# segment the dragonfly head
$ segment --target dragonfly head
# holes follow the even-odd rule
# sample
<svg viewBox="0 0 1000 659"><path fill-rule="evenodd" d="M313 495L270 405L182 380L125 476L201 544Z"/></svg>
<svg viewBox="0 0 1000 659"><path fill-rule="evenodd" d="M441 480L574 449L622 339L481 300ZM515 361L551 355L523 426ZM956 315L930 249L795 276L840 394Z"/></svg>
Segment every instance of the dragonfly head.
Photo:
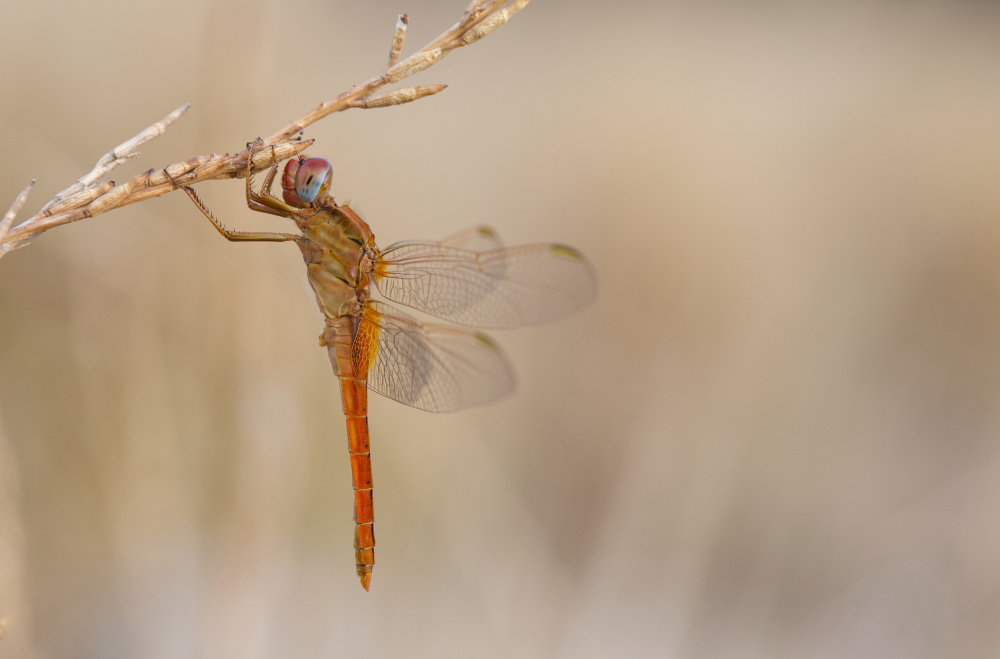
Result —
<svg viewBox="0 0 1000 659"><path fill-rule="evenodd" d="M283 197L287 204L302 208L317 200L327 198L332 183L333 171L332 165L326 158L294 158L286 164L282 178Z"/></svg>

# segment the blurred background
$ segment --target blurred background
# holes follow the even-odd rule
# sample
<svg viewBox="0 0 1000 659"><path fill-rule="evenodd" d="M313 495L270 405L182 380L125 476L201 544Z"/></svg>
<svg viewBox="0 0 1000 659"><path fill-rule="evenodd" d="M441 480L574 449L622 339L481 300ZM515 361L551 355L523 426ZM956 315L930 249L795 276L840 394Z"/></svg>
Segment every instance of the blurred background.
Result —
<svg viewBox="0 0 1000 659"><path fill-rule="evenodd" d="M492 224L509 244L557 240L582 249L600 273L600 296L586 311L549 325L496 333L518 371L519 390L497 405L450 415L429 415L373 395L370 403L378 546L372 592L363 592L354 573L350 472L337 383L317 338L323 326L295 247L223 241L183 195L172 194L52 231L0 263L0 657L911 657L986 657L1000 649L1000 187L1000 8L987 2L538 2L491 36L412 79L414 84L448 83L447 92L406 106L333 115L306 131L336 168L336 198L355 200L383 246L400 239L437 238L476 223ZM406 55L457 20L466 2L92 2L2 4L0 49L0 207L36 176L24 218L93 166L99 156L187 101L192 110L113 179L210 152L235 152L382 69L398 12L411 15ZM233 228L291 227L246 209L240 180L198 185L207 204Z"/></svg>

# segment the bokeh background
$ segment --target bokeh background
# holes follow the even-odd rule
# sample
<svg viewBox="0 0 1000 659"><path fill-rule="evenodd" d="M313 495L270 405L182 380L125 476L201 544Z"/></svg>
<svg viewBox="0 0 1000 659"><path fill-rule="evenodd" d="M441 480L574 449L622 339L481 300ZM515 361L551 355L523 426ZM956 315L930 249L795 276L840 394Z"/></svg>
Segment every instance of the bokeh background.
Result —
<svg viewBox="0 0 1000 659"><path fill-rule="evenodd" d="M601 277L600 299L583 312L548 326L496 333L518 370L519 390L496 406L434 416L373 396L371 408L378 547L372 592L364 593L353 572L350 475L337 384L317 340L322 324L294 246L227 244L179 193L51 231L0 264L0 657L987 657L1000 650L1000 9L986 1L561 2L537 0L498 32L419 75L414 84L449 83L446 93L407 106L331 116L307 132L336 167L335 195L356 200L380 241L439 237L481 221L495 226L508 243L560 240L588 253ZM37 176L24 217L90 168L99 156L186 101L193 109L113 179L209 152L237 151L382 67L397 12L411 15L407 53L455 22L466 2L91 2L0 5L0 206ZM235 228L274 228L281 220L248 212L239 180L199 186L209 206Z"/></svg>

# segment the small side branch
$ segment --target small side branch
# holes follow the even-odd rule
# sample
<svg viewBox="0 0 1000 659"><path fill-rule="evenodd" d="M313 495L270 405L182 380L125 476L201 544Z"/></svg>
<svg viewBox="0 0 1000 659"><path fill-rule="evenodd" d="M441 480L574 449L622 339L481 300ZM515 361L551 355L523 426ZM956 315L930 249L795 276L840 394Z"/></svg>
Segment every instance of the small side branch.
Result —
<svg viewBox="0 0 1000 659"><path fill-rule="evenodd" d="M60 192L41 209L43 211L63 200L84 190L109 172L129 159L139 157L138 147L162 135L168 127L172 124L190 108L190 102L173 111L160 121L148 127L135 136L111 150L99 159L91 172L81 178L71 186Z"/></svg>
<svg viewBox="0 0 1000 659"><path fill-rule="evenodd" d="M391 45L387 68L396 64L404 43L408 22L408 14L401 14L397 20L393 41Z"/></svg>
<svg viewBox="0 0 1000 659"><path fill-rule="evenodd" d="M17 214L24 205L31 190L35 184L34 178L22 191L8 210L0 222L0 256L9 251L23 245L16 241L9 241L5 240L9 232L13 222Z"/></svg>
<svg viewBox="0 0 1000 659"><path fill-rule="evenodd" d="M376 94L353 102L351 107L370 108L383 107L410 102L426 96L439 93L448 87L443 84L412 87Z"/></svg>

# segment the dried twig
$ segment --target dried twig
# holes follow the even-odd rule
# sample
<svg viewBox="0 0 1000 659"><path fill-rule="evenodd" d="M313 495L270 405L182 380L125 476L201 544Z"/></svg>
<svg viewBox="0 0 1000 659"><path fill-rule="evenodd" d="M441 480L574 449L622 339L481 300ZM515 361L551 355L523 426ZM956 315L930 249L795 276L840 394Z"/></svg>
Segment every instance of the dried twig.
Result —
<svg viewBox="0 0 1000 659"><path fill-rule="evenodd" d="M38 213L16 227L12 227L14 219L26 200L34 181L22 191L0 223L0 257L49 229L167 193L177 188L171 177L180 185L189 185L208 180L245 177L248 170L249 148L233 154L199 156L155 170L149 170L116 187L114 182L96 183L99 179L126 160L138 156L137 147L161 134L190 107L185 105L103 156L91 172L47 202ZM312 144L312 140L300 141L299 136L305 128L332 113L352 108L374 108L411 102L444 90L446 85L427 85L377 93L381 88L405 79L431 66L454 49L473 43L502 25L515 13L528 4L527 0L474 0L457 23L412 55L398 61L404 43L408 18L405 14L398 18L387 66L380 74L342 93L265 139L256 143L249 169L252 173L299 154Z"/></svg>
<svg viewBox="0 0 1000 659"><path fill-rule="evenodd" d="M341 94L331 101L323 103L311 112L264 140L265 146L285 141L320 119L332 113L355 107L366 107L364 100L370 97L374 91L386 85L398 82L433 65L452 50L474 42L506 22L515 13L527 5L530 0L516 0L502 9L507 0L479 0L469 7L457 23L412 55L387 68L380 74ZM489 24L485 31L480 27Z"/></svg>
<svg viewBox="0 0 1000 659"><path fill-rule="evenodd" d="M91 185L113 169L123 163L128 159L140 156L137 147L163 134L168 127L189 109L190 102L176 109L162 120L149 127L134 137L118 146L100 158L92 171L80 179L73 185L59 193L41 209L45 211L64 199L80 192Z"/></svg>
<svg viewBox="0 0 1000 659"><path fill-rule="evenodd" d="M398 17L393 41L391 45L387 68L396 64L405 40L405 35L408 24L408 14L403 14Z"/></svg>
<svg viewBox="0 0 1000 659"><path fill-rule="evenodd" d="M23 190L22 190L0 222L0 256L13 249L21 245L21 243L15 242L8 243L4 239L8 233L16 215L24 205L31 190L35 183L34 178Z"/></svg>

